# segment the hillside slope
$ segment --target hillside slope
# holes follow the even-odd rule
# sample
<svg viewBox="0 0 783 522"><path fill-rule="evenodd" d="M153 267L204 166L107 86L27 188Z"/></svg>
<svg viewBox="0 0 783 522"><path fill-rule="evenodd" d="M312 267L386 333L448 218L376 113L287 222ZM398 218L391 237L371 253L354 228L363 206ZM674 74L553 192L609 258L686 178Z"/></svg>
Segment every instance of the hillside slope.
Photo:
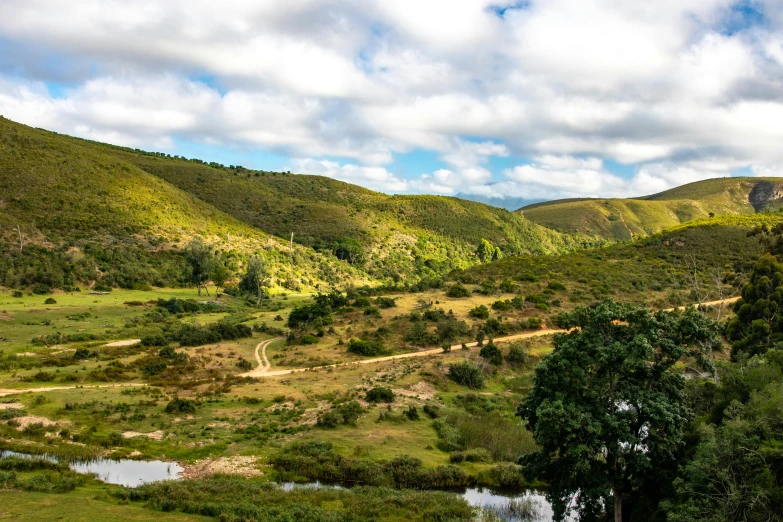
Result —
<svg viewBox="0 0 783 522"><path fill-rule="evenodd" d="M172 271L181 271L178 248L197 235L225 252L229 247L239 258L261 251L276 267L274 272L280 280L299 277L308 285L358 273L345 263L313 254L311 250L300 247L291 255L285 243L217 209L213 206L91 143L28 127L0 118L0 235L1 271L15 273L5 285L14 286L14 277L23 285L43 276L49 286L64 286L65 271L80 280L100 278L103 272L137 272L138 281L172 283L177 277ZM81 267L86 253L99 270L89 275L90 262Z"/></svg>
<svg viewBox="0 0 783 522"><path fill-rule="evenodd" d="M323 251L333 251L336 244L347 239L357 240L363 247L361 267L375 277L399 281L412 281L476 264L476 246L485 239L506 255L524 253L539 254L560 253L600 243L595 238L560 233L538 225L515 213L483 204L449 197L417 195L391 196L325 177L249 170L241 167L230 167L79 140L85 145L155 176L242 222L288 241L293 233L294 242Z"/></svg>
<svg viewBox="0 0 783 522"><path fill-rule="evenodd" d="M591 199L565 200L534 204L520 209L519 213L534 222L559 231L595 235L614 240L649 235L694 219L704 218L710 215L747 214L780 208L783 203L783 178L737 178L712 179L689 184L647 197L626 199Z"/></svg>

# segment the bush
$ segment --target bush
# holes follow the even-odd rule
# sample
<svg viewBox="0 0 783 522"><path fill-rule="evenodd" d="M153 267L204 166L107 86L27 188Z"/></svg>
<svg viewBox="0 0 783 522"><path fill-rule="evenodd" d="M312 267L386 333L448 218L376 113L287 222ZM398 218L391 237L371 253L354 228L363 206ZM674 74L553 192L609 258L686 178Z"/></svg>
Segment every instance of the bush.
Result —
<svg viewBox="0 0 783 522"><path fill-rule="evenodd" d="M355 339L351 339L347 348L348 352L363 356L376 356L387 355L391 352L385 348L379 341L367 341Z"/></svg>
<svg viewBox="0 0 783 522"><path fill-rule="evenodd" d="M566 286L559 282L549 282L547 286L547 289L554 291L566 291Z"/></svg>
<svg viewBox="0 0 783 522"><path fill-rule="evenodd" d="M379 308L386 309L396 307L396 299L387 297L378 297L375 303Z"/></svg>
<svg viewBox="0 0 783 522"><path fill-rule="evenodd" d="M18 290L14 290L12 293L12 297L17 298L21 298L25 295L24 294L22 291Z"/></svg>
<svg viewBox="0 0 783 522"><path fill-rule="evenodd" d="M537 317L531 317L521 323L522 328L533 329L540 329L542 325L542 319Z"/></svg>
<svg viewBox="0 0 783 522"><path fill-rule="evenodd" d="M168 341L164 335L160 334L154 334L152 335L148 335L141 338L141 342L142 346L149 347L160 347L168 345Z"/></svg>
<svg viewBox="0 0 783 522"><path fill-rule="evenodd" d="M44 302L44 304L50 305L57 304L57 302L54 298L48 297Z"/></svg>
<svg viewBox="0 0 783 522"><path fill-rule="evenodd" d="M447 290L446 295L451 298L463 298L470 297L470 291L465 287L459 284L451 285Z"/></svg>
<svg viewBox="0 0 783 522"><path fill-rule="evenodd" d="M480 350L480 356L486 361L491 364L496 366L501 365L503 360L502 353L498 347L494 343L490 342Z"/></svg>
<svg viewBox="0 0 783 522"><path fill-rule="evenodd" d="M473 389L479 389L484 387L484 376L481 369L467 361L464 362L453 364L449 366L449 378L458 384L466 386Z"/></svg>
<svg viewBox="0 0 783 522"><path fill-rule="evenodd" d="M523 365L527 363L529 358L527 352L522 344L517 342L512 344L509 349L506 359L510 364Z"/></svg>
<svg viewBox="0 0 783 522"><path fill-rule="evenodd" d="M415 421L420 419L420 416L416 407L412 405L402 413L410 420Z"/></svg>
<svg viewBox="0 0 783 522"><path fill-rule="evenodd" d="M366 393L366 400L369 402L377 403L379 402L392 403L395 396L393 392L390 388L382 387L374 387Z"/></svg>
<svg viewBox="0 0 783 522"><path fill-rule="evenodd" d="M313 345L318 343L320 339L316 336L311 334L306 334L300 339L300 343L303 345Z"/></svg>
<svg viewBox="0 0 783 522"><path fill-rule="evenodd" d="M435 419L440 417L440 408L436 405L428 403L424 405L423 410L431 419Z"/></svg>
<svg viewBox="0 0 783 522"><path fill-rule="evenodd" d="M177 413L189 413L191 414L196 412L196 402L186 399L182 399L176 396L173 400L168 403L165 409L165 412L170 414Z"/></svg>
<svg viewBox="0 0 783 522"><path fill-rule="evenodd" d="M485 320L489 318L490 313L488 308L484 305L480 305L475 307L469 311L469 316L475 318Z"/></svg>

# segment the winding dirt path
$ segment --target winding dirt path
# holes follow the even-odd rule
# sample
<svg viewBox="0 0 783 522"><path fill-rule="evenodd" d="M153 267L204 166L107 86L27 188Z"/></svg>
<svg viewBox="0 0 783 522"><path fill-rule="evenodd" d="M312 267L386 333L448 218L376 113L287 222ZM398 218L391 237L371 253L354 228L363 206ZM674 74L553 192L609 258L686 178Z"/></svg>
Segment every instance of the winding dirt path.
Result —
<svg viewBox="0 0 783 522"><path fill-rule="evenodd" d="M258 366L252 373L257 373L259 374L264 373L271 368L271 364L266 355L266 348L273 342L285 339L284 337L277 337L275 338L266 340L259 343L255 349L255 356ZM259 355L259 349L261 349L261 355Z"/></svg>
<svg viewBox="0 0 783 522"><path fill-rule="evenodd" d="M258 368L242 374L242 376L260 378L287 375L309 371L350 366L371 364L395 360L431 356L445 353L443 349L439 348L390 356L381 357L307 368L298 368L270 371L271 365L265 355L266 346L273 341L281 338L260 342L256 349L256 358L259 364ZM517 334L492 339L495 342L507 342L544 336L566 332L561 329L543 329L535 331ZM737 301L739 297L702 303L703 306L715 306L721 304L729 304ZM263 365L259 357L257 349L263 345ZM478 342L465 343L467 348L477 348ZM452 351L462 350L462 343L451 347ZM664 311L672 311L676 308L671 308ZM683 309L686 307L679 307L675 309Z"/></svg>

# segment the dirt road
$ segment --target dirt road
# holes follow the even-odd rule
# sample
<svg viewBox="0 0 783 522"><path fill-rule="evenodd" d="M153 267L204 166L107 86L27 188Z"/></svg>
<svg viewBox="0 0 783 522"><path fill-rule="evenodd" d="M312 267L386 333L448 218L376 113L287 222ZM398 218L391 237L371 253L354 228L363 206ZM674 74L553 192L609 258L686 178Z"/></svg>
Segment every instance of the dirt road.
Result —
<svg viewBox="0 0 783 522"><path fill-rule="evenodd" d="M265 355L266 346L276 339L261 342L256 349L256 357L259 367L241 375L247 377L272 377L286 375L308 371L357 365L365 365L402 359L431 356L444 353L442 348L427 350L396 355L335 364L308 368L299 368L270 371L271 365ZM495 338L493 342L508 342L566 332L561 329L544 329L535 331ZM702 303L703 306L716 306L722 304L729 304L737 301L739 297L729 299ZM264 365L259 357L257 349L263 345L263 351ZM452 351L462 350L462 344L451 346ZM473 348L478 346L477 342L466 343L466 347ZM665 311L671 311L676 310L672 308ZM679 307L677 309L683 309L686 307Z"/></svg>

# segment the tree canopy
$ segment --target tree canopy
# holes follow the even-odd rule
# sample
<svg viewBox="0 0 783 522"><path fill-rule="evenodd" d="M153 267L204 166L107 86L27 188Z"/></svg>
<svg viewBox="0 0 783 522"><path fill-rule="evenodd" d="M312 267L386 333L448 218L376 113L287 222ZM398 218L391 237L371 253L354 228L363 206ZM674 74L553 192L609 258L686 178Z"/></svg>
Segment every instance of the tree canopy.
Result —
<svg viewBox="0 0 783 522"><path fill-rule="evenodd" d="M783 322L780 317L783 312L783 267L773 255L765 255L756 262L748 284L742 289L742 297L734 304L735 317L728 323L727 336L732 342L732 356L735 360L742 355L751 356L765 352L783 341Z"/></svg>
<svg viewBox="0 0 783 522"><path fill-rule="evenodd" d="M653 312L645 308L605 301L593 307L577 309L558 318L559 325L572 332L555 336L555 350L536 367L534 389L518 407L517 414L526 421L541 451L521 458L526 476L539 478L549 482L548 498L552 503L556 520L562 520L570 506L579 512L581 521L598 520L606 511L621 516L623 498L654 479L659 465L671 462L682 443L683 433L691 417L684 390L684 378L675 366L684 356L693 355L705 365L709 364L702 355L718 341L719 326L693 308L680 312Z"/></svg>

